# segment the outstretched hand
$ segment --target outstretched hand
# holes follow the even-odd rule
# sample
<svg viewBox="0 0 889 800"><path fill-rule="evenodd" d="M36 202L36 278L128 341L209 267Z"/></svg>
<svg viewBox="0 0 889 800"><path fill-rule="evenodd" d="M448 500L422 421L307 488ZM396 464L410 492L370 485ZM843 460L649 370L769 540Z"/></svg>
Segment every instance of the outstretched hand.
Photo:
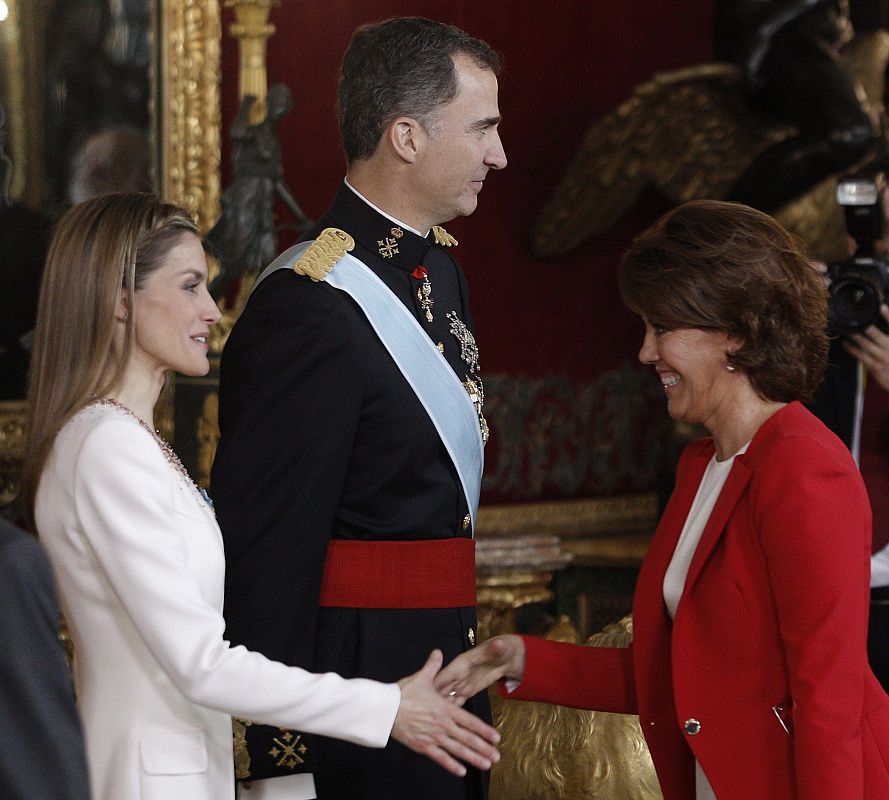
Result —
<svg viewBox="0 0 889 800"><path fill-rule="evenodd" d="M441 651L434 650L420 671L400 681L401 700L391 734L393 738L415 751L427 756L457 777L465 775L466 770L461 761L486 771L501 757L495 746L500 740L499 733L477 717L441 696L434 688L433 681L442 666L443 658Z"/></svg>
<svg viewBox="0 0 889 800"><path fill-rule="evenodd" d="M445 669L441 670L435 680L435 688L441 693L462 702L501 678L522 680L525 668L525 645L521 637L513 634L508 634L495 637L456 657Z"/></svg>

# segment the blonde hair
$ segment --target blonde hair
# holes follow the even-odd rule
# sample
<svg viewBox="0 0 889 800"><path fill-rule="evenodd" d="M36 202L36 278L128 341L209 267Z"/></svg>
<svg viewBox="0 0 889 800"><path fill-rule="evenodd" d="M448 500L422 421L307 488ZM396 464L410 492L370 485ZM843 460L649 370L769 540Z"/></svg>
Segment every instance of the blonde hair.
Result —
<svg viewBox="0 0 889 800"><path fill-rule="evenodd" d="M134 308L134 296L151 273L158 268L185 233L200 235L189 213L150 194L108 194L73 206L59 221L51 239L41 286L29 382L27 415L28 437L22 476L22 487L26 509L32 521L34 499L41 472L58 431L71 416L88 404L94 396L104 395L120 381L132 350L133 314L128 315L121 352L116 352L114 334L117 323L117 311L122 289L126 294L129 309Z"/></svg>

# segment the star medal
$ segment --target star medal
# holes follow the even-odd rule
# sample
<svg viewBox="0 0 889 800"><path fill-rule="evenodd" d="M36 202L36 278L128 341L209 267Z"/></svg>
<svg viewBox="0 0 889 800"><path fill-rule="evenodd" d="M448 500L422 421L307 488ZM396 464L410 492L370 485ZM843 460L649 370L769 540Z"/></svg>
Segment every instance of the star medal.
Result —
<svg viewBox="0 0 889 800"><path fill-rule="evenodd" d="M432 287L428 277L428 271L422 266L417 266L411 274L415 278L422 281L417 290L417 296L420 307L425 312L426 321L429 323L433 322L432 308L434 304L432 296Z"/></svg>
<svg viewBox="0 0 889 800"><path fill-rule="evenodd" d="M489 428L483 413L484 401L484 387L479 372L479 354L476 341L472 333L452 310L446 316L450 323L450 333L456 338L460 345L460 358L467 365L468 373L463 383L465 389L477 413L483 444L487 442L489 437Z"/></svg>
<svg viewBox="0 0 889 800"><path fill-rule="evenodd" d="M466 364L470 373L477 374L479 371L479 353L476 341L472 333L453 311L447 313L446 317L450 322L450 333L456 338L460 345L460 357Z"/></svg>

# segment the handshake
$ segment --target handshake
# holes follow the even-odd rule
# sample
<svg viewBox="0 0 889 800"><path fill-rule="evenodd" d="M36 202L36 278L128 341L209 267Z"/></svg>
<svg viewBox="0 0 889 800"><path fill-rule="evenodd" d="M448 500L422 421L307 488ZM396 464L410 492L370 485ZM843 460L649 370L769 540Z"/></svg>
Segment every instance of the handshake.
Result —
<svg viewBox="0 0 889 800"><path fill-rule="evenodd" d="M462 776L467 771L460 761L486 771L500 759L497 745L501 737L497 731L461 707L467 699L501 678L520 680L524 674L525 652L523 640L517 635L502 635L487 641L455 658L446 668L442 669L443 657L441 651L433 650L421 671L399 681L401 700L391 734L392 738L413 750L426 756L455 775Z"/></svg>

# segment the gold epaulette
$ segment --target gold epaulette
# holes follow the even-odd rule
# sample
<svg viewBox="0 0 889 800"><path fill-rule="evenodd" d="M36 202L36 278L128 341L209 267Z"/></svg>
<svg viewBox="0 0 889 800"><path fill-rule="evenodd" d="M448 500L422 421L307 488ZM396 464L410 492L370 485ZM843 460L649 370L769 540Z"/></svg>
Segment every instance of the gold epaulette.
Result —
<svg viewBox="0 0 889 800"><path fill-rule="evenodd" d="M307 276L314 282L323 281L336 263L348 252L353 250L355 246L355 240L343 230L331 227L323 230L293 266L294 272Z"/></svg>
<svg viewBox="0 0 889 800"><path fill-rule="evenodd" d="M446 231L444 227L435 225L432 229L436 243L442 246L448 247L457 246L458 242L453 236Z"/></svg>

